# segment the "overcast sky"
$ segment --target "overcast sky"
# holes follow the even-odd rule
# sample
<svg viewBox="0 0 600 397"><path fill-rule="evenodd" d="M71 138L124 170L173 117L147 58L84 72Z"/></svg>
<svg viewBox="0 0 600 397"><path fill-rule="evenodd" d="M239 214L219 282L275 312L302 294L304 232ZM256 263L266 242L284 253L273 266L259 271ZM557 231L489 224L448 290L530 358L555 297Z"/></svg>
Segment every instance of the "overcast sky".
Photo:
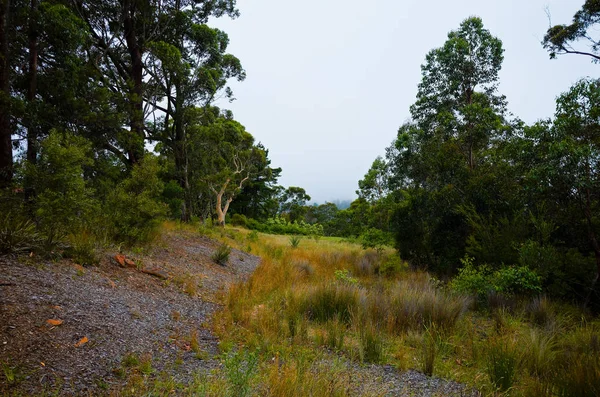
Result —
<svg viewBox="0 0 600 397"><path fill-rule="evenodd" d="M420 77L420 66L431 49L442 46L450 30L455 30L464 19L473 15L481 17L486 28L503 41L505 59L500 76L500 92L507 96L510 111L528 123L553 116L555 98L582 76L599 76L600 66L592 64L588 58L572 55L551 61L540 43L549 24L545 9L549 9L553 24L568 23L584 0L311 0L297 1L275 0L237 0L241 16L236 20L220 19L211 23L229 34L230 41L229 52L240 58L248 76L244 82L231 84L237 101L218 105L231 109L239 122L269 149L272 165L284 169L279 183L286 186L301 186L317 202L354 199L358 180L362 178L374 160L393 140L399 126L409 118L409 107L414 101Z"/></svg>

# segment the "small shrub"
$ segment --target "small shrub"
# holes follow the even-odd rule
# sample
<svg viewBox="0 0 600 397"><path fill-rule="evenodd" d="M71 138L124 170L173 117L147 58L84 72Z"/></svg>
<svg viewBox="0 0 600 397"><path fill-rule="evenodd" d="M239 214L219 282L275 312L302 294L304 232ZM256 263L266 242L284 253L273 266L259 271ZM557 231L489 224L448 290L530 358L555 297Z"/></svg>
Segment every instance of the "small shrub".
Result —
<svg viewBox="0 0 600 397"><path fill-rule="evenodd" d="M539 326L543 326L547 325L552 322L555 317L555 314L549 300L544 296L540 296L533 299L526 305L525 310L526 315L532 323Z"/></svg>
<svg viewBox="0 0 600 397"><path fill-rule="evenodd" d="M231 251L231 247L230 247L226 244L221 244L215 251L212 255L211 258L214 262L222 266L225 266L228 262Z"/></svg>
<svg viewBox="0 0 600 397"><path fill-rule="evenodd" d="M515 378L515 372L517 364L517 358L516 353L513 348L500 341L491 343L487 351L486 364L486 370L491 383L498 390L502 392L508 391L513 385Z"/></svg>
<svg viewBox="0 0 600 397"><path fill-rule="evenodd" d="M258 232L254 231L254 230L249 233L248 232L247 237L246 235L248 241L253 242L257 242L259 239L259 237Z"/></svg>
<svg viewBox="0 0 600 397"><path fill-rule="evenodd" d="M325 322L337 318L345 324L350 324L351 314L358 307L359 297L357 289L353 286L346 284L337 284L326 284L320 285L309 290L305 295L300 305L302 312L307 315L309 319L321 322Z"/></svg>
<svg viewBox="0 0 600 397"><path fill-rule="evenodd" d="M162 219L167 213L168 209L166 204L160 201L164 186L158 175L160 171L160 167L156 158L148 154L141 164L134 166L128 178L122 181L108 196L103 211L110 232L111 238L115 241L124 243L129 246L150 241L155 237Z"/></svg>
<svg viewBox="0 0 600 397"><path fill-rule="evenodd" d="M21 219L17 216L11 213L0 215L0 254L21 253L34 250L40 245L40 238L36 230L35 224L29 220Z"/></svg>
<svg viewBox="0 0 600 397"><path fill-rule="evenodd" d="M245 215L235 213L237 214L233 214L230 220L230 223L235 226L247 227L248 220L247 219Z"/></svg>
<svg viewBox="0 0 600 397"><path fill-rule="evenodd" d="M245 351L232 351L224 357L224 361L225 373L227 381L227 395L234 397L242 397L250 395L251 389L251 381L258 367L258 355L254 353L250 353L244 350Z"/></svg>
<svg viewBox="0 0 600 397"><path fill-rule="evenodd" d="M355 285L358 284L358 279L354 278L351 274L347 269L343 270L336 270L334 273L336 280L343 282L343 283L347 283L351 285Z"/></svg>
<svg viewBox="0 0 600 397"><path fill-rule="evenodd" d="M379 363L382 361L384 354L384 344L381 335L372 323L368 322L365 325L364 321L359 327L359 357L361 362L374 363Z"/></svg>
<svg viewBox="0 0 600 397"><path fill-rule="evenodd" d="M379 274L380 274L386 277L393 277L399 274L403 270L403 265L402 261L398 255L391 255L384 260L383 260L379 268Z"/></svg>
<svg viewBox="0 0 600 397"><path fill-rule="evenodd" d="M301 238L298 236L291 236L289 239L290 244L292 248L297 248L299 245Z"/></svg>
<svg viewBox="0 0 600 397"><path fill-rule="evenodd" d="M73 260L74 262L83 266L89 266L99 264L99 259L97 253L95 237L85 230L83 232L70 235L68 241L68 247L65 254Z"/></svg>
<svg viewBox="0 0 600 397"><path fill-rule="evenodd" d="M422 339L421 346L421 369L423 373L429 376L433 376L435 361L438 350L434 334L428 329Z"/></svg>
<svg viewBox="0 0 600 397"><path fill-rule="evenodd" d="M379 272L379 268L380 256L376 253L372 251L366 251L355 264L355 270L356 274L363 276L371 276Z"/></svg>
<svg viewBox="0 0 600 397"><path fill-rule="evenodd" d="M373 228L369 228L361 234L359 238L361 242L363 249L373 248L380 253L382 252L386 245L390 245L391 239L388 233L386 233L379 229Z"/></svg>

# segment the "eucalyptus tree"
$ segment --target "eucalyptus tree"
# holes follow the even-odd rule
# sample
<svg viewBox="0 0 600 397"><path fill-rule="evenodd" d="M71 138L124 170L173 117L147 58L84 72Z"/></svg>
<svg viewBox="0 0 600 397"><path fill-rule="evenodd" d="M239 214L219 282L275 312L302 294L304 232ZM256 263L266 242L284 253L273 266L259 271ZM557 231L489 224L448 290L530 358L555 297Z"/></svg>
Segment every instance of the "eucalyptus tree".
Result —
<svg viewBox="0 0 600 397"><path fill-rule="evenodd" d="M10 9L10 0L0 0L0 187L5 187L11 185L13 174L12 137L12 132L10 124L10 91L9 74L10 64L9 49Z"/></svg>
<svg viewBox="0 0 600 397"><path fill-rule="evenodd" d="M139 162L143 157L146 134L146 123L148 115L155 109L150 104L149 83L152 58L150 54L151 49L161 47L161 42L174 31L179 31L180 16L186 14L196 24L203 24L212 16L220 16L226 14L236 17L235 0L173 0L169 1L149 0L128 0L87 2L73 0L72 5L80 17L86 22L94 43L89 55L93 61L102 79L102 84L108 88L113 96L117 107L124 109L127 119L128 129L122 129L117 136L118 146L113 145L113 149L121 150L121 154L115 153L121 158L125 158L130 165Z"/></svg>
<svg viewBox="0 0 600 397"><path fill-rule="evenodd" d="M485 188L478 181L489 156L488 151L495 141L502 139L508 128L505 118L506 99L497 93L499 73L503 59L502 42L486 30L480 18L472 17L462 22L458 29L450 32L444 45L429 52L422 67L422 79L419 85L416 101L410 109L412 120L401 127L396 140L388 150L389 184L403 193L396 195L399 200L395 218L398 246L404 256L420 264L426 264L435 270L451 271L463 254L469 229L460 207L472 204L483 208L481 193Z"/></svg>
<svg viewBox="0 0 600 397"><path fill-rule="evenodd" d="M225 224L225 219L230 205L246 184L260 172L265 170L257 165L265 163L266 152L262 148L254 144L254 137L239 123L231 118L221 115L214 122L207 124L197 124L188 126L190 139L189 152L190 167L194 170L191 180L192 184L206 189L212 194L215 212L217 216L217 223L221 226Z"/></svg>
<svg viewBox="0 0 600 397"><path fill-rule="evenodd" d="M183 10L174 9L172 18L175 22L164 34L161 39L150 43L148 60L146 67L150 77L148 83L148 98L150 110L154 117L153 128L149 138L161 142L170 148L170 152L174 159L176 179L185 193L184 207L182 213L183 220L189 220L191 214L190 175L188 153L189 137L186 131L186 114L190 112L198 113L197 107L203 107L209 116L211 112L209 106L220 93L232 99L232 92L226 85L229 79L236 78L240 81L245 78L245 73L239 60L226 52L229 37L222 31L208 27L202 18L198 19L197 12L189 9ZM211 122L209 117L203 117L203 123Z"/></svg>
<svg viewBox="0 0 600 397"><path fill-rule="evenodd" d="M572 54L586 56L591 58L594 63L600 61L600 39L597 34L597 26L600 19L600 2L596 0L586 0L581 9L576 12L571 23L567 25L563 24L551 26L546 33L542 42L544 48L549 51L551 60L555 58L559 55Z"/></svg>

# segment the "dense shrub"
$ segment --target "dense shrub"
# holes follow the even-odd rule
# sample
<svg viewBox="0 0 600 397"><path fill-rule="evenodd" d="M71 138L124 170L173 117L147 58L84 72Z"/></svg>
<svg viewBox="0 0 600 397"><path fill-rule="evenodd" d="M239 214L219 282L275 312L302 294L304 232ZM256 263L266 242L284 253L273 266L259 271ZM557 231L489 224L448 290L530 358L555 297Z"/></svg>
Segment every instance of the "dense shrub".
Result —
<svg viewBox="0 0 600 397"><path fill-rule="evenodd" d="M265 233L276 234L290 234L294 235L323 236L323 227L319 224L309 224L303 221L299 221L289 222L282 218L276 217L278 218L271 218L263 223L257 221L253 219L247 219L247 227L250 229Z"/></svg>
<svg viewBox="0 0 600 397"><path fill-rule="evenodd" d="M482 299L487 296L490 292L499 293L507 295L517 295L536 294L541 292L542 281L540 276L534 271L525 266L506 266L494 271L487 265L483 265L476 267L473 263L473 259L468 256L461 260L463 267L459 270L459 274L451 281L450 285L452 289L459 292L473 295Z"/></svg>
<svg viewBox="0 0 600 397"><path fill-rule="evenodd" d="M36 193L36 197L34 206L36 219L41 232L47 234L59 232L66 233L80 230L86 226L86 222L93 223L93 219L98 212L100 205L92 190L84 179L84 168L92 165L91 143L84 138L67 133L52 131L48 137L41 143L40 156L37 165L27 164L25 168L25 176L31 183Z"/></svg>
<svg viewBox="0 0 600 397"><path fill-rule="evenodd" d="M112 239L129 245L148 241L153 237L161 220L167 213L167 206L160 201L164 186L158 175L160 168L156 159L148 154L140 165L134 166L128 178L122 181L108 197L104 210L108 224L111 229Z"/></svg>
<svg viewBox="0 0 600 397"><path fill-rule="evenodd" d="M386 233L379 229L373 228L369 228L360 235L359 239L363 248L363 249L372 248L378 251L382 251L384 247L392 245L392 239L388 232Z"/></svg>

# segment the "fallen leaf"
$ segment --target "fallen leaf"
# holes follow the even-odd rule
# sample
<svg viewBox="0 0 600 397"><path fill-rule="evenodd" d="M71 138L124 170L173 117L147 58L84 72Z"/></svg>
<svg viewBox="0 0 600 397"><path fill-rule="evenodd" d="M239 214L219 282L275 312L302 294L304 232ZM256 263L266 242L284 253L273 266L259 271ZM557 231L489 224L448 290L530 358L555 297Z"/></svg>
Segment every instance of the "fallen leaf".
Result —
<svg viewBox="0 0 600 397"><path fill-rule="evenodd" d="M83 338L78 341L75 345L75 347L79 347L88 342L89 341L87 337L84 336Z"/></svg>
<svg viewBox="0 0 600 397"><path fill-rule="evenodd" d="M63 320L55 319L48 319L46 322L50 325L54 326L58 326L62 324L63 322Z"/></svg>
<svg viewBox="0 0 600 397"><path fill-rule="evenodd" d="M45 363L44 362L40 362L41 365L44 366L45 366Z"/></svg>
<svg viewBox="0 0 600 397"><path fill-rule="evenodd" d="M125 258L124 261L127 266L132 267L136 267L136 263L132 260L127 258Z"/></svg>
<svg viewBox="0 0 600 397"><path fill-rule="evenodd" d="M125 256L120 254L116 254L114 258L121 267L125 267Z"/></svg>

